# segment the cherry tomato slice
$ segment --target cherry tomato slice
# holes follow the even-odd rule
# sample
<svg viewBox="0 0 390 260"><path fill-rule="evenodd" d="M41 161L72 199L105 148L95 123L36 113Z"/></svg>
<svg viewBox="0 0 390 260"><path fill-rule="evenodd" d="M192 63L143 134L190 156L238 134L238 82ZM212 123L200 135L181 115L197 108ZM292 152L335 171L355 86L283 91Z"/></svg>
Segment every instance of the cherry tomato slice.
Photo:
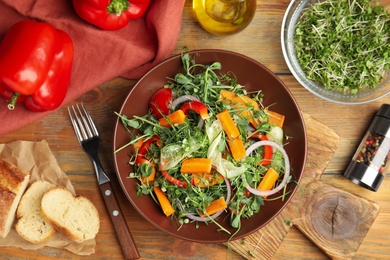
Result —
<svg viewBox="0 0 390 260"><path fill-rule="evenodd" d="M154 93L149 102L149 108L151 112L151 114L157 118L157 119L162 118L164 114L165 115L169 114L170 110L170 105L172 101L172 89L168 88L161 88Z"/></svg>

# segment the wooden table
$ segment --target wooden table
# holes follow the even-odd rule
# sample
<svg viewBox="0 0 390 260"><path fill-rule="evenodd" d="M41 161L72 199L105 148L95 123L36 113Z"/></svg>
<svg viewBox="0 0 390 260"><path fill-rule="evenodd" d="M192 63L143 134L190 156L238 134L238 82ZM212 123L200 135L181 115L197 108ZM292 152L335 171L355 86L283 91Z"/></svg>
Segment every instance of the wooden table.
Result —
<svg viewBox="0 0 390 260"><path fill-rule="evenodd" d="M356 254L355 259L386 258L390 255L390 233L389 229L390 217L390 180L388 174L378 192L371 192L354 184L340 175L345 169L375 113L382 103L390 103L390 96L368 104L351 106L334 104L318 98L303 88L291 74L283 58L280 41L280 29L284 13L290 1L286 0L259 0L257 4L257 11L253 22L242 32L233 36L223 37L211 35L198 26L192 15L191 1L186 2L183 17L182 27L175 53L180 53L184 45L191 50L213 48L226 49L244 54L262 63L276 73L292 92L303 112L310 115L337 132L341 139L338 149L323 175L322 181L347 191L377 202L382 209ZM78 99L86 104L100 131L103 141L101 147L101 162L115 184L117 196L140 252L141 258L170 259L242 259L240 255L227 250L226 246L221 244L202 244L185 241L164 233L142 218L127 200L119 185L114 171L112 149L112 143L115 119L113 111L118 111L126 96L136 81L120 78L115 78L89 92ZM65 107L41 120L1 137L0 144L18 140L47 140L62 170L68 174L78 194L83 194L93 200L101 215L101 229L97 237L96 253L90 257L94 259L119 259L123 258L104 205L101 199L91 161L78 144L69 120ZM319 259L328 258L310 241L293 226L274 256L274 259L302 258ZM54 257L68 259L78 258L77 256L64 250L48 248L33 252L10 247L0 249L0 257L9 259ZM390 2L386 0L386 4L390 7Z"/></svg>

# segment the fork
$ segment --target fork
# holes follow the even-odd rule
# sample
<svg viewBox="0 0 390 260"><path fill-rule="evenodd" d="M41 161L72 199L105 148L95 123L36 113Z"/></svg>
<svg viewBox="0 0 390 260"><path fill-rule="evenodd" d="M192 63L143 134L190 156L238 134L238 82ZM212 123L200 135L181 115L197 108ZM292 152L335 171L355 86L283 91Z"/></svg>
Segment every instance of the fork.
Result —
<svg viewBox="0 0 390 260"><path fill-rule="evenodd" d="M113 191L110 180L105 173L98 157L99 139L99 134L95 125L90 115L81 101L81 104L72 105L72 106L68 108L69 115L77 138L82 147L92 160L97 177L98 182L101 193L107 208L119 242L122 248L122 252L126 259L137 259L140 257L136 246L118 203Z"/></svg>

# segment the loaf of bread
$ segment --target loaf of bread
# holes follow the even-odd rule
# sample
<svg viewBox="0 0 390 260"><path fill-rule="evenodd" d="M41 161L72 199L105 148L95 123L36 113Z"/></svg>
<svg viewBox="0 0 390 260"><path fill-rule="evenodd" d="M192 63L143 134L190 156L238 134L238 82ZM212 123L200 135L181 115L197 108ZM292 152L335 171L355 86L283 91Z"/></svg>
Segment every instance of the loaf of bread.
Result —
<svg viewBox="0 0 390 260"><path fill-rule="evenodd" d="M21 198L27 187L30 177L29 173L27 173L21 170L16 166L3 158L0 157L0 237L6 237L11 229L14 222L17 208L19 202Z"/></svg>
<svg viewBox="0 0 390 260"><path fill-rule="evenodd" d="M19 204L16 214L18 220L15 226L16 231L21 237L30 242L34 244L42 243L47 241L55 232L55 231L51 224L46 221L42 214L41 207L41 202L43 194L47 191L55 187L55 185L50 183L46 181L39 180L32 183L22 197Z"/></svg>
<svg viewBox="0 0 390 260"><path fill-rule="evenodd" d="M62 187L56 187L44 193L41 203L41 208L43 216L50 222L54 229L72 240L79 243L94 238L99 231L100 225L99 213L93 203L87 198L83 196L74 197L70 191Z"/></svg>

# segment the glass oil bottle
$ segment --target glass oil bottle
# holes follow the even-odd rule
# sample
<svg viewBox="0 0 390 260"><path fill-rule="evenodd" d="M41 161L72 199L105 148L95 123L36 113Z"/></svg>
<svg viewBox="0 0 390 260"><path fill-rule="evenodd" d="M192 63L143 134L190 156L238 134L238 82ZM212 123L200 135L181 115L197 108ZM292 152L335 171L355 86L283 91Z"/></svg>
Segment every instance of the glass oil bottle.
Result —
<svg viewBox="0 0 390 260"><path fill-rule="evenodd" d="M255 15L256 7L256 0L193 0L193 12L200 25L207 31L213 34L220 35L230 35L241 31L249 25Z"/></svg>

